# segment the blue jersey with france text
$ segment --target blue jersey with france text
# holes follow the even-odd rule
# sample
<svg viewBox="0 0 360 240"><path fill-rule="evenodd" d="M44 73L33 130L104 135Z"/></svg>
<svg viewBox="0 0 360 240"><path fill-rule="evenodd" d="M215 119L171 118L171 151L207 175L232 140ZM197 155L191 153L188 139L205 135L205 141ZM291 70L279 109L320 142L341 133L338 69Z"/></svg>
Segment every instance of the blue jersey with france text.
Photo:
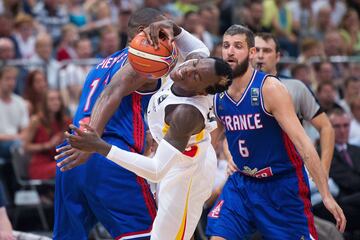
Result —
<svg viewBox="0 0 360 240"><path fill-rule="evenodd" d="M288 136L281 128L275 118L265 110L262 95L262 87L267 75L262 72L254 70L252 77L246 89L238 102L236 102L225 92L215 95L214 102L215 113L224 126L229 147L231 153L234 161L241 172L246 175L258 178L297 172L303 170L303 161Z"/></svg>
<svg viewBox="0 0 360 240"><path fill-rule="evenodd" d="M133 92L133 93L123 98L120 105L105 127L102 137L106 140L108 138L113 138L120 139L137 152L142 153L144 149L145 133L147 127L143 117L152 93L147 93ZM78 108L73 120L74 125L79 126L80 122L89 123L91 113L97 99L105 87L120 68L126 63L128 55L128 47L122 50L115 53L104 59L98 64L94 66L87 76L79 103Z"/></svg>

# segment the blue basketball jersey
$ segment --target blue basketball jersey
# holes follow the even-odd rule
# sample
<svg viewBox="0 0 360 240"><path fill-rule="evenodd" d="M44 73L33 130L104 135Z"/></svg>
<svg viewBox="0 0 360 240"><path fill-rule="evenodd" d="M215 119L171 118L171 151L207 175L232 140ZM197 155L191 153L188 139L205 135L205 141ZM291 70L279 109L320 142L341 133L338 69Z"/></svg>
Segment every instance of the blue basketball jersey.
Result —
<svg viewBox="0 0 360 240"><path fill-rule="evenodd" d="M143 153L144 150L145 134L147 127L144 116L149 101L153 92L148 93L134 92L133 93L123 98L120 105L105 127L102 137L106 140L113 138L120 139L128 145L133 150L139 153ZM80 122L89 123L92 109L97 99L105 87L120 68L126 63L128 55L128 47L104 59L90 71L84 85L78 108L73 121L74 125L79 126ZM160 81L159 81L159 88L161 83Z"/></svg>
<svg viewBox="0 0 360 240"><path fill-rule="evenodd" d="M267 75L262 72L254 70L252 77L246 89L238 102L235 101L225 92L215 95L214 102L215 113L217 117L222 123L226 131L226 136L233 159L241 172L246 175L258 178L267 177L289 173L301 172L303 168L303 161L288 136L281 128L275 118L265 110L262 94L262 87Z"/></svg>

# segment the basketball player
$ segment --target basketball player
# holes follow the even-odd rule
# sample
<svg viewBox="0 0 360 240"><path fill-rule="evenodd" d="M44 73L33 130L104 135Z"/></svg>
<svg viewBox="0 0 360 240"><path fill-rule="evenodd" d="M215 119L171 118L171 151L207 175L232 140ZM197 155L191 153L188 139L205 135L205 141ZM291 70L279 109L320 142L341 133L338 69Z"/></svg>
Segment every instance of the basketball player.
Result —
<svg viewBox="0 0 360 240"><path fill-rule="evenodd" d="M305 120L310 122L318 131L320 135L321 158L321 162L327 176L328 176L332 160L335 141L335 134L329 119L317 101L314 95L301 81L293 79L281 79L281 81L288 90L294 104L296 113L300 121ZM272 75L276 76L278 75L276 67L280 59L280 48L276 39L272 34L266 33L255 34L255 43L256 53L255 57L251 60L253 67Z"/></svg>
<svg viewBox="0 0 360 240"><path fill-rule="evenodd" d="M71 151L64 160L60 159L58 165L63 170L69 169L80 163L84 162L88 159L87 163L71 171L63 172L58 169L56 179L54 239L87 239L90 230L96 222L100 221L115 239L138 239L149 238L152 224L156 214L155 201L145 180L109 161L104 161L105 158L98 154L94 154L90 156L79 151ZM128 48L124 50L117 52L103 60L91 70L87 77L73 123L77 126L81 123L89 123L100 133L105 132L102 136L105 140L123 149L140 153L144 151L145 132L146 127L143 115L151 96L160 86L160 80L145 79L137 74L127 62ZM209 54L207 48L198 40L185 31L165 19L161 12L153 9L142 9L132 15L129 21L129 36L130 40L152 22L157 26L172 26L179 53L185 56L193 50L206 49L205 54ZM96 99L99 98L95 106Z"/></svg>
<svg viewBox="0 0 360 240"><path fill-rule="evenodd" d="M151 98L148 109L148 119L150 131L159 145L153 159L123 150L102 140L92 128L88 126L82 131L74 126L70 126L78 135L66 134L71 145L63 148L64 154L73 147L88 152L98 152L120 166L124 167L153 182L160 182L157 192L158 196L158 210L151 235L151 239L161 240L166 239L190 239L201 215L204 203L210 196L215 175L211 174L216 170L217 161L215 152L211 144L210 133L217 126L212 110L212 96L206 95L225 91L232 82L232 68L221 59L211 58L196 60L189 60L170 74L174 84L169 84Z"/></svg>
<svg viewBox="0 0 360 240"><path fill-rule="evenodd" d="M217 203L208 216L207 234L214 239L244 239L258 229L266 239L317 239L311 208L307 178L303 163L304 161L321 194L325 205L335 218L340 231L344 231L346 221L342 211L331 195L328 189L326 176L320 164L319 158L312 144L306 135L296 115L289 95L285 87L274 77L253 69L249 64L249 58L253 58L256 52L253 33L248 29L239 25L233 25L225 33L223 37L222 56L232 67L234 71L234 80L228 91L214 96L214 111L220 126L214 134L214 138L224 130L233 159L240 170L230 176Z"/></svg>

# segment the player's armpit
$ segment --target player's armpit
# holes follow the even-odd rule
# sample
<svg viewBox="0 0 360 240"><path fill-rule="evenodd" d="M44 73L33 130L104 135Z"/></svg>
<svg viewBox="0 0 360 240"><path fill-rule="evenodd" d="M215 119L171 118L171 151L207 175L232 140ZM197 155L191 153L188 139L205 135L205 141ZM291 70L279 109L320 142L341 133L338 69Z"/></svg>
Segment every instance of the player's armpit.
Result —
<svg viewBox="0 0 360 240"><path fill-rule="evenodd" d="M164 139L181 152L183 152L187 146L189 140L191 136L195 134L200 132L205 127L204 118L200 112L197 108L191 105L186 104L182 104L177 106L170 114L171 114L170 118L167 118L169 129L165 135Z"/></svg>

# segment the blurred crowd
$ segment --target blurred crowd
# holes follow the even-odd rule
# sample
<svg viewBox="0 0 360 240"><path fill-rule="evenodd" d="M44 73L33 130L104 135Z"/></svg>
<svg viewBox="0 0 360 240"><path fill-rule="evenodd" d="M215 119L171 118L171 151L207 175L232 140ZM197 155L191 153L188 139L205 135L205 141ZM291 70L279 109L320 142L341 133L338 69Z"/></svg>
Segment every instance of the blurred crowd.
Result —
<svg viewBox="0 0 360 240"><path fill-rule="evenodd" d="M29 158L27 176L31 179L49 180L55 177L54 147L59 144L76 109L84 80L90 68L101 59L127 46L127 23L132 12L143 7L158 8L179 25L202 40L214 56L221 57L221 38L225 30L234 23L246 25L255 33L264 32L273 33L279 41L282 60L278 70L280 75L301 80L314 92L322 108L327 112L335 108L344 109L347 118L338 120L342 115L336 113L332 120L336 131L336 138L346 138L344 141L360 147L360 0L112 0L0 0L0 165L1 173L0 195L5 196L9 205L13 204L14 194L19 187L14 183L18 182L13 171L11 162L14 150L20 146ZM353 173L357 180L353 182L351 187L347 186L346 191L360 193L360 161ZM53 189L46 188L41 190L41 200L51 205ZM306 129L315 144L318 140L318 134L305 124ZM226 167L220 163L219 182L223 182ZM219 156L225 156L221 146ZM342 191L342 183L337 183Z"/></svg>

